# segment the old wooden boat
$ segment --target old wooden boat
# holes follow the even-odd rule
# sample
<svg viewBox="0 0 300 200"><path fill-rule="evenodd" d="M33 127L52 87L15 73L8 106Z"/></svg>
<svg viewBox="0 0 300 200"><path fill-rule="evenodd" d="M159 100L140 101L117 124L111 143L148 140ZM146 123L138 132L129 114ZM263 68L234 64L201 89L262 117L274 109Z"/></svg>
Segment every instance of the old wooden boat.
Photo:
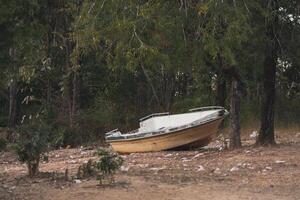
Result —
<svg viewBox="0 0 300 200"><path fill-rule="evenodd" d="M228 113L223 107L215 106L209 106L211 107L206 107L190 109L189 112L180 114L159 113L155 113L140 119L140 126L138 129L125 134L122 134L118 129L108 132L105 137L107 142L111 145L114 150L120 153L145 152L158 151L186 147L199 147L207 145L210 142L213 135L218 132L219 126L224 118Z"/></svg>

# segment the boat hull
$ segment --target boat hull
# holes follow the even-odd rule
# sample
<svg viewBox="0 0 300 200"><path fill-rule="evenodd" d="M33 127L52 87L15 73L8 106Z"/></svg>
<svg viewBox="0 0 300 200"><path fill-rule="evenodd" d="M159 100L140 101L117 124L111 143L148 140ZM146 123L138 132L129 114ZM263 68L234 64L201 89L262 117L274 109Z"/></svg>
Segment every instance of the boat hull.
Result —
<svg viewBox="0 0 300 200"><path fill-rule="evenodd" d="M110 141L109 142L115 151L121 153L146 152L160 151L165 150L183 147L185 148L191 145L193 148L198 147L205 146L211 141L212 135L217 134L219 126L223 119L224 118L220 118L206 123L180 130L150 137L135 139L126 140Z"/></svg>

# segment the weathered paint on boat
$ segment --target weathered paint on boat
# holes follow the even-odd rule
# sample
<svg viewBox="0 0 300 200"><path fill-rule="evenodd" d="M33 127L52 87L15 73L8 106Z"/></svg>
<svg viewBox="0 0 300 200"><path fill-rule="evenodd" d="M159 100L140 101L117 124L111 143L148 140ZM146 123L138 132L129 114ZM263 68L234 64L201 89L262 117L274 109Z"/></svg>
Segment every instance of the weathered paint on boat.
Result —
<svg viewBox="0 0 300 200"><path fill-rule="evenodd" d="M122 140L110 141L109 142L115 151L121 153L145 152L149 152L166 150L180 147L181 146L186 146L190 144L195 147L196 146L205 146L210 142L212 135L217 134L219 126L223 119L223 116L214 120L192 127L162 134L149 137L134 139L126 139Z"/></svg>

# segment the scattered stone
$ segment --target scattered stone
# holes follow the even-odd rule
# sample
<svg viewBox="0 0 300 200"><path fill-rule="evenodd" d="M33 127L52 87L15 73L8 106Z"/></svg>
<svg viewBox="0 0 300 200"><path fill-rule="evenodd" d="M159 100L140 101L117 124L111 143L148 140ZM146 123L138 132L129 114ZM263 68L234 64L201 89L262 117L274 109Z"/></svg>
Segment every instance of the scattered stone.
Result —
<svg viewBox="0 0 300 200"><path fill-rule="evenodd" d="M275 163L277 164L281 164L286 162L287 161L280 160L276 160Z"/></svg>
<svg viewBox="0 0 300 200"><path fill-rule="evenodd" d="M150 165L148 164L139 164L135 166L142 168L146 168Z"/></svg>
<svg viewBox="0 0 300 200"><path fill-rule="evenodd" d="M73 181L77 184L83 183L82 182L82 181L78 179L76 179Z"/></svg>
<svg viewBox="0 0 300 200"><path fill-rule="evenodd" d="M16 187L17 186L14 186L10 187L10 190L14 190Z"/></svg>
<svg viewBox="0 0 300 200"><path fill-rule="evenodd" d="M220 168L215 168L213 171L213 173L217 174L221 174Z"/></svg>
<svg viewBox="0 0 300 200"><path fill-rule="evenodd" d="M255 139L257 136L257 131L253 131L250 135L250 138Z"/></svg>
<svg viewBox="0 0 300 200"><path fill-rule="evenodd" d="M192 159L194 159L199 157L205 154L203 153L199 153L195 155Z"/></svg>
<svg viewBox="0 0 300 200"><path fill-rule="evenodd" d="M247 166L249 167L247 168L252 170L256 168L253 166Z"/></svg>
<svg viewBox="0 0 300 200"><path fill-rule="evenodd" d="M75 160L71 160L66 162L69 164L76 164L78 162Z"/></svg>
<svg viewBox="0 0 300 200"><path fill-rule="evenodd" d="M192 161L187 158L182 158L182 160L181 158L182 162L187 162Z"/></svg>
<svg viewBox="0 0 300 200"><path fill-rule="evenodd" d="M166 169L166 166L162 166L164 167L156 168L154 167L149 169L152 171L160 171Z"/></svg>
<svg viewBox="0 0 300 200"><path fill-rule="evenodd" d="M269 166L265 167L266 170L271 170L273 169Z"/></svg>
<svg viewBox="0 0 300 200"><path fill-rule="evenodd" d="M170 157L174 154L169 153L171 154L167 154L163 157Z"/></svg>
<svg viewBox="0 0 300 200"><path fill-rule="evenodd" d="M128 172L130 168L130 166L126 166L125 168L125 166L121 166L120 170L123 172Z"/></svg>
<svg viewBox="0 0 300 200"><path fill-rule="evenodd" d="M205 171L205 168L201 165L199 165L197 169L197 172L204 171Z"/></svg>
<svg viewBox="0 0 300 200"><path fill-rule="evenodd" d="M239 169L239 167L237 166L235 166L231 168L230 171L231 172L238 171Z"/></svg>

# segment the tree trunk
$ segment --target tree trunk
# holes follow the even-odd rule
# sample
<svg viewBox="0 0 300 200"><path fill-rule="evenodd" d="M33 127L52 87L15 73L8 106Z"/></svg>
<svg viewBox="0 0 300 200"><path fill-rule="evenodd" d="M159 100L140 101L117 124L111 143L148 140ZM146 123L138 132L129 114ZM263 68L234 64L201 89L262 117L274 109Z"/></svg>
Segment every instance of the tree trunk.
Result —
<svg viewBox="0 0 300 200"><path fill-rule="evenodd" d="M16 110L17 102L16 104L17 89L16 82L15 78L13 78L10 84L9 89L9 106L8 123L8 127L10 128L14 126L16 121Z"/></svg>
<svg viewBox="0 0 300 200"><path fill-rule="evenodd" d="M274 127L274 121L275 89L276 67L277 58L278 50L278 43L276 35L276 31L278 26L278 14L275 16L269 16L267 21L266 34L267 38L266 45L266 49L263 73L263 89L262 96L261 119L261 125L259 135L256 142L257 145L269 146L275 144ZM267 9L269 9L269 15L274 15L274 13L278 11L278 1L274 0L267 5Z"/></svg>
<svg viewBox="0 0 300 200"><path fill-rule="evenodd" d="M11 58L12 62L12 70L11 72L12 76L9 87L9 104L8 123L8 127L10 128L14 126L16 122L16 118L17 102L17 77L16 79L17 74L16 57L16 50L15 48L11 48L9 51L9 54Z"/></svg>
<svg viewBox="0 0 300 200"><path fill-rule="evenodd" d="M160 109L164 110L164 109L160 101L156 91L152 82L146 70L147 69L145 69L143 64L141 64L141 67L144 74L150 86L154 96L156 100L158 105L160 108Z"/></svg>
<svg viewBox="0 0 300 200"><path fill-rule="evenodd" d="M232 149L240 148L241 147L240 130L240 113L241 93L241 89L240 82L235 79L232 80L231 89L230 109L230 129L231 127L230 134L230 139L229 148Z"/></svg>
<svg viewBox="0 0 300 200"><path fill-rule="evenodd" d="M47 84L46 99L46 105L49 106L51 105L51 83L49 78L48 77Z"/></svg>
<svg viewBox="0 0 300 200"><path fill-rule="evenodd" d="M224 69L224 65L222 57L219 55L218 54L219 68L219 69L217 73L217 89L216 87L217 92L216 101L216 105L219 106L225 107L226 97L226 83Z"/></svg>
<svg viewBox="0 0 300 200"><path fill-rule="evenodd" d="M73 71L72 89L72 98L71 115L70 117L71 121L71 125L73 126L75 122L76 115L78 114L78 109L79 101L78 103L79 93L79 77L79 72L75 71L74 73Z"/></svg>
<svg viewBox="0 0 300 200"><path fill-rule="evenodd" d="M29 177L31 177L31 178L35 176L39 171L39 159L40 161L39 157L37 160L30 162L27 163Z"/></svg>
<svg viewBox="0 0 300 200"><path fill-rule="evenodd" d="M217 93L216 102L217 106L220 106L225 107L226 95L226 82L222 76L223 76L221 72L219 75L220 76L217 81Z"/></svg>

